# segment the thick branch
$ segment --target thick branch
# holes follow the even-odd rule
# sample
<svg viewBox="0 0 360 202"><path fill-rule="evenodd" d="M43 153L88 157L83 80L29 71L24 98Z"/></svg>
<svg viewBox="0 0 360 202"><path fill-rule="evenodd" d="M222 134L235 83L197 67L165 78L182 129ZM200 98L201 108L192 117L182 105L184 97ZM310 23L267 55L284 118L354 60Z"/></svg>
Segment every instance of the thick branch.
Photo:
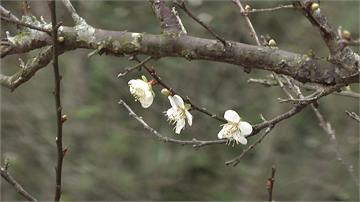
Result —
<svg viewBox="0 0 360 202"><path fill-rule="evenodd" d="M314 27L318 29L324 41L328 47L331 56L330 59L333 63L341 65L345 69L346 69L354 74L358 74L360 67L360 56L352 51L353 50L345 45L347 44L342 43L341 38L338 34L336 30L331 26L327 19L325 15L322 14L321 9L319 5L319 0L300 0L299 3L306 18L311 22ZM316 6L313 5L316 4Z"/></svg>
<svg viewBox="0 0 360 202"><path fill-rule="evenodd" d="M272 71L290 76L299 81L304 82L313 82L328 85L338 83L359 83L359 74L349 76L348 71L344 70L336 65L320 59L311 59L302 55L281 50L255 46L234 42L228 42L231 44L224 50L222 45L219 41L183 35L179 37L174 37L159 35L144 34L121 31L114 31L95 29L92 35L79 35L79 29L67 27L61 27L64 29L58 34L65 39L61 44L61 51L70 50L78 48L83 48L99 50L108 54L119 56L126 54L142 54L152 56L155 58L164 57L183 57L189 60L193 59L215 61ZM4 51L2 46L0 54L13 54L26 52L52 44L51 37L45 33L40 32L35 36L31 35L24 40L8 41L12 47L10 51ZM2 82L2 84L9 87L15 88L19 85L8 85L20 77L16 76L9 82ZM42 64L50 62L44 57L39 57ZM39 65L34 65L38 68L33 68L31 76L39 69ZM2 81L10 81L8 77L2 77Z"/></svg>
<svg viewBox="0 0 360 202"><path fill-rule="evenodd" d="M0 167L1 175L7 182L15 188L16 192L17 192L27 200L30 201L38 201L37 199L30 194L14 179L7 170L7 168Z"/></svg>
<svg viewBox="0 0 360 202"><path fill-rule="evenodd" d="M0 84L5 87L10 88L8 89L13 90L15 89L23 83L27 81L40 69L48 65L52 59L52 56L53 52L51 47L44 47L35 58L30 60L25 66L21 67L21 68L18 72L11 76L7 76L0 74Z"/></svg>

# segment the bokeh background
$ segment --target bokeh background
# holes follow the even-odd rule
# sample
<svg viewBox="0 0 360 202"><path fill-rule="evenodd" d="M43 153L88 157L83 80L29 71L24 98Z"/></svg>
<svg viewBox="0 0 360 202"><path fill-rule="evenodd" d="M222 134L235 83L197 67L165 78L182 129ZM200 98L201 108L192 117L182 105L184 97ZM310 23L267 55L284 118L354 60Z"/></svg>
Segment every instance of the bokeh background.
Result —
<svg viewBox="0 0 360 202"><path fill-rule="evenodd" d="M193 111L194 123L190 129L187 125L181 135L175 135L163 114L170 106L166 97L160 94L161 87L154 87L157 94L153 105L148 109L142 109L129 94L127 81L148 74L144 72L134 72L121 79L115 77L125 67L135 64L126 59L103 55L87 58L88 50L76 50L60 56L60 65L62 76L62 94L63 112L69 117L64 126L64 145L70 149L64 160L63 173L63 201L112 200L267 200L266 180L273 165L277 168L274 195L274 200L359 200L358 188L345 167L336 159L336 149L319 125L314 113L309 109L278 125L264 141L246 155L237 167L228 167L223 163L239 154L246 146L239 145L234 147L222 145L211 146L196 150L189 146L171 145L160 142L140 126L117 101L122 98L153 127L165 135L182 139L215 139L220 127L218 121ZM31 80L12 92L1 87L1 162L10 161L10 173L23 184L25 188L40 200L52 200L54 191L56 155L55 138L56 134L55 107L53 95L53 73L50 65L37 73ZM246 120L253 124L261 122L260 113L268 119L288 110L291 106L287 104L279 104L276 98L286 96L277 87L269 88L246 82L250 78L265 78L270 72L254 70L247 75L240 66L204 61L190 61L180 58L163 58L152 63L162 79L183 95L189 96L193 102L221 115L228 109L234 109ZM72 1L78 12L90 24L98 28L160 34L159 24L147 1ZM281 49L302 53L312 49L317 55L327 57L327 49L319 34L302 15L300 11L288 9L275 12L252 14L251 18L258 34L272 36ZM319 109L333 125L336 131L339 147L343 157L353 165L357 177L359 166L359 125L345 114L345 110L359 112L358 99L331 95L321 99ZM192 11L226 39L254 44L244 20L235 5L229 1L199 1L188 1ZM359 32L359 1L323 1L320 6L332 24L351 31L355 39ZM201 37L212 38L207 32L179 10L180 15L189 34ZM1 73L9 75L19 70L18 55L13 55L1 60ZM23 200L3 179L1 185L1 200ZM47 3L40 1L30 1L31 10L37 17L41 15L49 19ZM245 1L255 8L271 7L287 2L275 1ZM62 4L58 3L58 18L66 25L74 25ZM20 1L1 1L2 5L20 16ZM15 35L15 28L4 23L0 26L3 38L7 29ZM20 55L25 60L31 57L31 53ZM352 90L358 90L358 85L351 85ZM250 138L251 143L258 138Z"/></svg>

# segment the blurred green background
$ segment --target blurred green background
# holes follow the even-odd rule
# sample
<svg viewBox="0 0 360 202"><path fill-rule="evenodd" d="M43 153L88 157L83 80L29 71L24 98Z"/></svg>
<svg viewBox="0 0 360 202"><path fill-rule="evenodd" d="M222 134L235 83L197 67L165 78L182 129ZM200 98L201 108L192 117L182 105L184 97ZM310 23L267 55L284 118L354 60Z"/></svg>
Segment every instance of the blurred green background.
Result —
<svg viewBox="0 0 360 202"><path fill-rule="evenodd" d="M215 139L220 127L218 121L193 111L194 123L190 129L187 125L181 135L175 135L163 114L170 106L168 99L160 94L161 87L154 87L157 95L150 109L144 109L130 96L127 84L128 80L145 75L149 77L146 72L134 72L121 79L117 79L116 75L125 68L135 64L126 59L103 55L87 58L88 50L76 50L62 55L59 60L62 76L62 94L63 112L69 117L64 126L64 145L70 149L64 160L63 173L63 201L112 200L267 200L266 180L273 165L277 168L274 195L274 200L344 200L359 201L358 188L345 167L336 159L336 149L319 125L314 113L309 109L278 125L257 148L247 153L237 167L228 167L223 163L239 154L246 147L242 145L235 146L215 145L195 150L191 147L162 143L152 136L130 117L125 109L116 103L122 98L152 126L165 135L181 139ZM53 95L53 73L50 65L13 92L1 87L1 160L9 159L10 171L28 191L41 200L52 200L54 191L56 155L55 138L56 134L55 107ZM288 110L291 106L287 104L278 104L277 97L286 97L277 87L267 88L254 84L247 84L248 78L265 78L270 72L254 70L248 75L239 66L205 61L190 61L180 58L163 58L152 63L162 79L183 95L189 96L193 102L222 116L225 110L234 109L246 120L253 124L261 122L260 113L269 119ZM161 31L157 20L147 1L72 1L78 12L90 24L98 28L150 33L155 34ZM327 49L319 34L300 12L288 9L275 12L252 14L251 19L258 34L269 35L275 39L280 49L302 53L312 49L320 56L327 57ZM320 110L332 124L337 133L338 143L343 157L353 165L357 177L359 166L359 125L345 114L345 110L359 112L358 99L331 95L320 101ZM189 1L189 8L225 39L254 44L244 20L235 5L229 1ZM359 1L324 1L320 7L334 26L341 26L353 33L355 39L359 35ZM190 35L212 38L207 32L179 10L182 20ZM1 73L9 75L19 70L18 54L1 59ZM1 200L23 200L9 184L1 181ZM47 2L30 1L31 10L38 17L42 14L48 21L49 17ZM287 2L275 1L246 1L254 8L272 7ZM60 1L57 6L59 19L69 26L74 24ZM9 2L1 1L2 5L20 16L20 1ZM14 35L14 27L3 23L1 33L3 38L7 29ZM24 60L30 57L31 53L20 55ZM352 89L358 90L358 86L353 84ZM250 144L258 138L250 138Z"/></svg>

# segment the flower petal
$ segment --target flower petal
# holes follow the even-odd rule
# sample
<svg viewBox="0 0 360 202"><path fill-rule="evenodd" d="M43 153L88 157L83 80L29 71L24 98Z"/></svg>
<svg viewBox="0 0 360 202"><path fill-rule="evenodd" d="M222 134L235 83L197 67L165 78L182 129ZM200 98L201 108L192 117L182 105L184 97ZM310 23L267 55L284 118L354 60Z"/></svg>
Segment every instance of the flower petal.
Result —
<svg viewBox="0 0 360 202"><path fill-rule="evenodd" d="M224 117L227 121L231 122L236 123L240 121L240 117L237 112L236 112L233 110L227 110L224 115Z"/></svg>
<svg viewBox="0 0 360 202"><path fill-rule="evenodd" d="M176 95L172 96L173 101L176 106L181 108L185 108L183 100L179 95Z"/></svg>
<svg viewBox="0 0 360 202"><path fill-rule="evenodd" d="M185 119L181 119L177 120L177 122L175 128L175 132L176 134L180 134L181 130L185 127Z"/></svg>
<svg viewBox="0 0 360 202"><path fill-rule="evenodd" d="M174 116L175 111L174 108L171 108L167 110L166 113L167 117L172 120Z"/></svg>
<svg viewBox="0 0 360 202"><path fill-rule="evenodd" d="M190 111L189 113L186 109L185 112L185 113L187 120L187 121L190 127L192 124L192 118L193 118L191 114L190 115Z"/></svg>
<svg viewBox="0 0 360 202"><path fill-rule="evenodd" d="M173 109L174 107L175 109L178 108L178 107L175 102L173 98L173 96L168 96L168 98Z"/></svg>
<svg viewBox="0 0 360 202"><path fill-rule="evenodd" d="M226 129L222 128L217 135L218 139L223 139L224 138L224 134L225 130Z"/></svg>
<svg viewBox="0 0 360 202"><path fill-rule="evenodd" d="M243 122L242 120L239 124L239 129L240 127L241 133L242 135L247 136L251 134L253 130L252 125L247 122Z"/></svg>
<svg viewBox="0 0 360 202"><path fill-rule="evenodd" d="M242 135L240 135L235 138L234 139L238 142L244 145L248 144L247 143L247 139Z"/></svg>
<svg viewBox="0 0 360 202"><path fill-rule="evenodd" d="M150 107L153 102L153 98L154 98L150 92L150 95L148 95L144 97L140 97L139 100L143 108L147 108Z"/></svg>
<svg viewBox="0 0 360 202"><path fill-rule="evenodd" d="M149 87L148 83L147 83L140 79L133 79L129 81L128 84L129 85L131 85L135 87L136 88L141 88L145 90L145 89L149 89Z"/></svg>

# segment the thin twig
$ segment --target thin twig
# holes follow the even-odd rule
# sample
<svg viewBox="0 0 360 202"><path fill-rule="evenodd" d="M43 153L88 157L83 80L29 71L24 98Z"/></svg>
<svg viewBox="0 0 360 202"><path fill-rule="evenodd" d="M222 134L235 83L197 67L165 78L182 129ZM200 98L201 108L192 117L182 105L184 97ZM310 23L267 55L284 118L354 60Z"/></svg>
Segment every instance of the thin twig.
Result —
<svg viewBox="0 0 360 202"><path fill-rule="evenodd" d="M19 20L15 15L10 12L12 11L7 10L7 9L0 5L0 11L1 17L4 17L9 18L15 21L19 21Z"/></svg>
<svg viewBox="0 0 360 202"><path fill-rule="evenodd" d="M31 24L16 20L9 18L8 18L1 16L1 20L11 23L21 26L40 31L47 33L51 35L51 30L36 26Z"/></svg>
<svg viewBox="0 0 360 202"><path fill-rule="evenodd" d="M347 112L345 113L353 119L359 122L360 122L360 116L358 115L354 112L345 111Z"/></svg>
<svg viewBox="0 0 360 202"><path fill-rule="evenodd" d="M56 179L55 196L54 200L59 201L61 197L62 187L62 168L64 155L64 151L62 141L62 129L64 120L62 118L62 111L60 91L60 87L61 77L59 72L58 59L58 54L57 30L56 9L56 5L55 0L49 1L49 6L51 13L52 29L53 51L53 62L54 76L55 88L54 92L55 102L55 108L57 120L57 134L56 138L57 152L57 156L56 175Z"/></svg>
<svg viewBox="0 0 360 202"><path fill-rule="evenodd" d="M161 134L153 128L148 125L143 119L143 118L139 116L122 100L121 99L118 103L118 104L123 105L128 111L130 116L134 118L140 123L141 123L144 128L145 129L149 131L159 139L164 142L166 143L170 143L184 145L191 145L195 148L199 148L207 145L220 144L226 144L228 140L214 140L204 141L195 139L189 140L180 140L168 137L165 136Z"/></svg>
<svg viewBox="0 0 360 202"><path fill-rule="evenodd" d="M135 65L134 66L125 68L125 71L120 73L119 73L117 77L119 78L124 76L131 72L132 71L136 69L140 69L142 65L143 66L146 63L152 59L152 57L150 56L148 57L142 61Z"/></svg>
<svg viewBox="0 0 360 202"><path fill-rule="evenodd" d="M148 65L144 63L142 66L148 72L152 78L156 80L158 84L159 84L163 87L169 90L173 96L174 95L176 94L178 95L187 103L191 105L191 109L198 111L207 115L223 123L227 123L227 122L224 118L220 117L204 108L196 105L191 101L189 97L186 97L182 96L178 93L172 88L163 81L157 74L154 68L153 67L149 67ZM136 56L133 56L133 59L139 63L143 62L136 57Z"/></svg>
<svg viewBox="0 0 360 202"><path fill-rule="evenodd" d="M17 192L27 200L30 201L38 201L38 200L24 189L10 174L7 169L7 166L3 167L2 166L0 167L1 175L10 185L11 185L15 188L16 192Z"/></svg>
<svg viewBox="0 0 360 202"><path fill-rule="evenodd" d="M217 34L208 26L194 15L193 14L188 8L183 0L181 3L175 2L174 3L179 7L185 12L186 12L188 16L192 18L192 19L198 23L208 31L212 36L220 41L224 46L225 48L227 45L227 43L225 39Z"/></svg>
<svg viewBox="0 0 360 202"><path fill-rule="evenodd" d="M271 175L267 180L266 187L268 191L268 201L271 202L273 201L273 190L275 179L275 174L276 170L274 166L273 166L271 170Z"/></svg>
<svg viewBox="0 0 360 202"><path fill-rule="evenodd" d="M334 146L336 151L337 160L345 167L357 185L358 186L360 186L358 177L355 176L353 165L345 159L344 158L341 153L340 150L339 145L337 141L335 130L334 130L329 122L327 122L323 116L319 111L319 110L312 105L312 108L316 115L319 120L319 124L322 129L328 134L331 142Z"/></svg>
<svg viewBox="0 0 360 202"><path fill-rule="evenodd" d="M275 80L271 79L261 79L251 78L249 79L248 79L247 83L253 83L260 84L266 87L278 86L279 85ZM360 98L360 93L355 92L350 90L343 90L340 92L334 92L335 95L343 96L353 98ZM292 82L296 82L296 85L301 87L307 90L313 90L315 91L322 87L324 87L319 85L306 83L305 84L295 81ZM289 78L287 77L286 77L287 79Z"/></svg>
<svg viewBox="0 0 360 202"><path fill-rule="evenodd" d="M276 7L268 8L262 8L256 9L252 8L249 10L245 10L245 13L248 14L259 12L267 12L276 11L282 9L292 9L297 8L294 5L290 4L288 5L281 5Z"/></svg>
<svg viewBox="0 0 360 202"><path fill-rule="evenodd" d="M243 150L241 154L230 160L224 163L227 165L230 165L235 166L239 163L241 158L249 151L251 150L260 143L261 143L264 138L269 134L272 129L273 129L274 125L270 125L265 131L263 135L258 138L255 142L245 149Z"/></svg>
<svg viewBox="0 0 360 202"><path fill-rule="evenodd" d="M233 0L233 1L239 8L240 13L243 15L250 30L252 38L253 36L255 40L257 45L260 46L262 46L258 36L254 28L250 19L246 14L246 12L240 1L241 0ZM272 74L275 79L284 93L291 99L293 98L291 94L286 88L282 82L280 78L280 76L273 72L272 73Z"/></svg>
<svg viewBox="0 0 360 202"><path fill-rule="evenodd" d="M233 1L239 8L240 13L243 15L251 32L251 36L255 38L256 44L259 46L261 46L261 44L256 32L248 16L246 14L245 16L245 11L240 1L238 0L233 0Z"/></svg>

